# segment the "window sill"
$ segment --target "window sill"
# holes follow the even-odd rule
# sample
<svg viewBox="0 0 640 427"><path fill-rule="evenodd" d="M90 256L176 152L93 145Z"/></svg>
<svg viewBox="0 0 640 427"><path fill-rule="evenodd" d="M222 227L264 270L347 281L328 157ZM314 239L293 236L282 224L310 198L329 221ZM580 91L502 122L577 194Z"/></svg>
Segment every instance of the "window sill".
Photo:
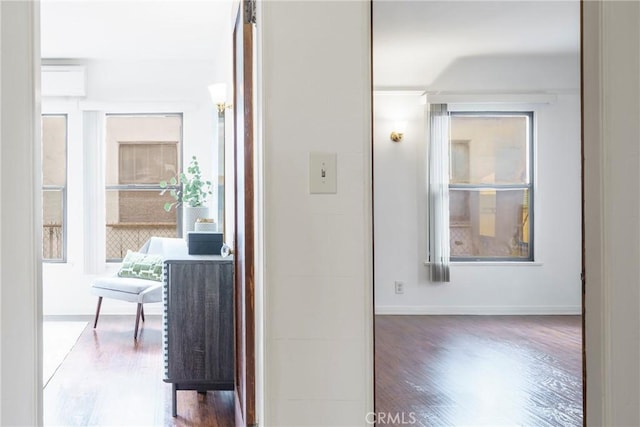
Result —
<svg viewBox="0 0 640 427"><path fill-rule="evenodd" d="M534 261L462 261L458 262L454 261L451 261L451 266L500 266L504 267L517 266L524 266L539 267L543 265L543 263Z"/></svg>
<svg viewBox="0 0 640 427"><path fill-rule="evenodd" d="M521 266L536 267L540 267L544 265L542 262L532 261L451 261L450 264L451 267L463 267L476 266L478 267L483 266L492 267L496 266L503 267ZM430 264L427 260L424 263L425 266L429 266Z"/></svg>

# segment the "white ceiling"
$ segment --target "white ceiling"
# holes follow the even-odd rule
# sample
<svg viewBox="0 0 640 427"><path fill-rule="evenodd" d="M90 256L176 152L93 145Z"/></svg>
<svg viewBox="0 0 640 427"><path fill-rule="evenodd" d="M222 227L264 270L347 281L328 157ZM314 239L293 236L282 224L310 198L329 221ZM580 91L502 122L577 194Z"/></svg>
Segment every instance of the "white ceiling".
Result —
<svg viewBox="0 0 640 427"><path fill-rule="evenodd" d="M41 49L43 58L144 59L212 60L225 51L225 43L230 43L231 21L231 0L43 0L41 4Z"/></svg>
<svg viewBox="0 0 640 427"><path fill-rule="evenodd" d="M551 0L523 1L514 0L492 1L482 1L388 0L373 0L373 40L374 86L383 87L427 88L445 68L459 58L486 56L496 57L510 55L576 55L579 49L580 13L578 0L563 1Z"/></svg>
<svg viewBox="0 0 640 427"><path fill-rule="evenodd" d="M577 54L579 46L579 1L540 0L536 1L505 0L501 1L413 0L375 0L373 4L373 54L375 87L426 88L455 59L476 56ZM229 52L232 0L41 0L42 58L65 58L214 60Z"/></svg>

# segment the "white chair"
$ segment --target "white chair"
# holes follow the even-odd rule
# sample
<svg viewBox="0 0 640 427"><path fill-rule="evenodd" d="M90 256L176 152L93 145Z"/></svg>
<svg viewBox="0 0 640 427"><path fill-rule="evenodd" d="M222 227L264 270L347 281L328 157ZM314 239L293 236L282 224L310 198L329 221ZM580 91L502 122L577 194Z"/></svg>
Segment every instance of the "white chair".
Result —
<svg viewBox="0 0 640 427"><path fill-rule="evenodd" d="M162 302L162 282L137 278L125 277L121 277L117 275L95 279L91 285L91 293L98 296L98 300L93 328L96 329L103 297L137 303L137 310L134 333L134 340L137 340L137 336L140 318L144 321L144 313L143 304L148 303ZM185 240L180 238L171 238L151 237L142 247L138 252L146 254L152 254L161 255L163 259L170 255L182 255L187 254L187 246Z"/></svg>

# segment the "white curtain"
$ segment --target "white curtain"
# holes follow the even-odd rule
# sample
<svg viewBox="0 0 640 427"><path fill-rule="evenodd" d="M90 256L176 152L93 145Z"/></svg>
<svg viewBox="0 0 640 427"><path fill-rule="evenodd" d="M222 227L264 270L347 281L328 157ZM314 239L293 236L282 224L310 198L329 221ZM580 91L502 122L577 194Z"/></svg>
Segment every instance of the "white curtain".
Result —
<svg viewBox="0 0 640 427"><path fill-rule="evenodd" d="M449 157L448 153L449 145L449 117L446 104L432 104L428 106L430 130L429 134L428 165L429 229L429 258L430 280L434 282L450 282L449 262L450 258L449 233Z"/></svg>

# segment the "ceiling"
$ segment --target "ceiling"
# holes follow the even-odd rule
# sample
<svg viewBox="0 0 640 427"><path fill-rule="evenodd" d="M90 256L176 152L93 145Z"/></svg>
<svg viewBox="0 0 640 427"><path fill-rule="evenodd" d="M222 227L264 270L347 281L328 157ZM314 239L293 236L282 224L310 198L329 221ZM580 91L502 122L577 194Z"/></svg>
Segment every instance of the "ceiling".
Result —
<svg viewBox="0 0 640 427"><path fill-rule="evenodd" d="M228 52L232 19L231 14L231 0L53 0L41 0L41 49L43 58L104 59L139 59L143 60L166 59L189 60L213 60L223 52Z"/></svg>
<svg viewBox="0 0 640 427"><path fill-rule="evenodd" d="M512 55L556 55L577 54L579 47L579 1L540 0L536 1L505 0L501 1L373 0L373 54L375 87L425 88L456 59L468 57ZM137 59L214 60L229 52L232 15L232 0L41 0L42 58L103 59Z"/></svg>
<svg viewBox="0 0 640 427"><path fill-rule="evenodd" d="M520 1L516 0L493 1L373 0L373 55L375 87L427 88L456 59L472 57L503 57L508 55L533 56L566 55L577 55L579 51L580 17L579 0L562 1L554 0Z"/></svg>

